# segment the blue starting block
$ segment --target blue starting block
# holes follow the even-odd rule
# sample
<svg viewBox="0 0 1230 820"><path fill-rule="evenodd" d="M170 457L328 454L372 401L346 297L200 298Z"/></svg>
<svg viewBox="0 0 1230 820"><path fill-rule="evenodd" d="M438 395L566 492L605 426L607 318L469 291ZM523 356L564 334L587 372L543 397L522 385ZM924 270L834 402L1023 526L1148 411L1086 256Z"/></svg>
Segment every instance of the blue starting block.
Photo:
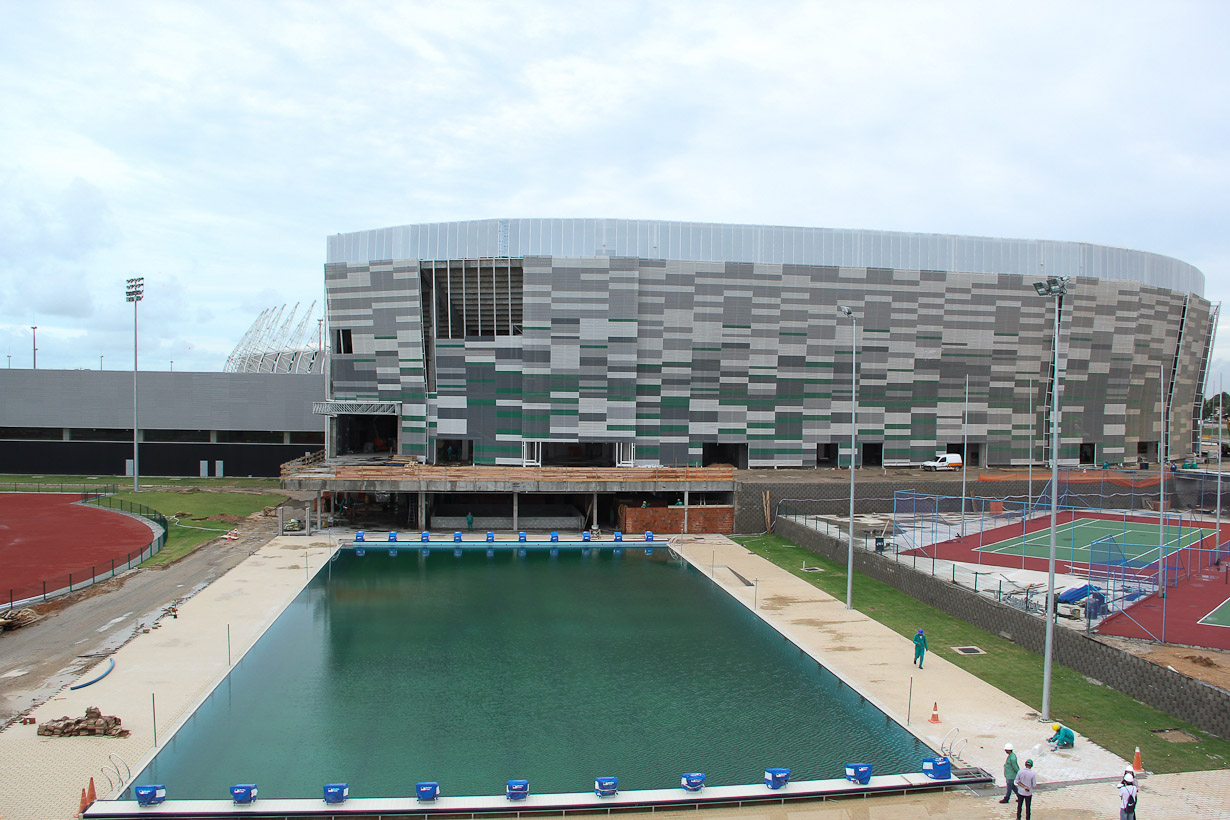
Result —
<svg viewBox="0 0 1230 820"><path fill-rule="evenodd" d="M398 533L395 531L388 531L388 542L398 542Z"/></svg>
<svg viewBox="0 0 1230 820"><path fill-rule="evenodd" d="M344 783L330 783L323 786L323 796L324 802L331 804L338 804L344 802L349 797L348 784Z"/></svg>
<svg viewBox="0 0 1230 820"><path fill-rule="evenodd" d="M252 804L257 798L258 789L256 784L238 784L230 787L230 791L234 804Z"/></svg>
<svg viewBox="0 0 1230 820"><path fill-rule="evenodd" d="M925 758L923 759L921 768L924 775L931 779L940 780L948 780L951 776L951 764L949 758L940 756L942 757Z"/></svg>
<svg viewBox="0 0 1230 820"><path fill-rule="evenodd" d="M685 773L681 775L681 787L685 790L691 792L698 792L703 788L705 781L705 773Z"/></svg>
<svg viewBox="0 0 1230 820"><path fill-rule="evenodd" d="M523 531L518 533L518 542L527 542L527 533Z"/></svg>
<svg viewBox="0 0 1230 820"><path fill-rule="evenodd" d="M459 531L455 531L453 535L453 542L462 542L462 533Z"/></svg>
<svg viewBox="0 0 1230 820"><path fill-rule="evenodd" d="M622 542L623 538L623 535L621 531L615 531L613 536L613 540L617 542Z"/></svg>
<svg viewBox="0 0 1230 820"><path fill-rule="evenodd" d="M646 541L652 542L654 539L654 535L652 531L646 531L644 539Z"/></svg>
<svg viewBox="0 0 1230 820"><path fill-rule="evenodd" d="M558 532L550 532L550 542L559 542L559 537Z"/></svg>
<svg viewBox="0 0 1230 820"><path fill-rule="evenodd" d="M134 794L139 806L150 806L162 804L166 797L166 790L164 785L146 785L134 787Z"/></svg>
<svg viewBox="0 0 1230 820"><path fill-rule="evenodd" d="M420 542L430 542L430 534L427 530L420 533Z"/></svg>
<svg viewBox="0 0 1230 820"><path fill-rule="evenodd" d="M591 541L591 535L590 531L582 531L582 541Z"/></svg>
<svg viewBox="0 0 1230 820"><path fill-rule="evenodd" d="M434 801L439 795L439 786L438 782L431 781L417 783L415 788L417 800L424 802Z"/></svg>
<svg viewBox="0 0 1230 820"><path fill-rule="evenodd" d="M529 793L529 780L521 779L516 780L508 780L506 784L506 796L508 800L513 801L525 800Z"/></svg>
<svg viewBox="0 0 1230 820"><path fill-rule="evenodd" d="M494 542L494 532L488 531L486 534L486 542Z"/></svg>
<svg viewBox="0 0 1230 820"><path fill-rule="evenodd" d="M782 788L788 784L791 770L788 768L766 768L764 775L764 781L766 786L770 789L776 790Z"/></svg>
<svg viewBox="0 0 1230 820"><path fill-rule="evenodd" d="M365 541L365 531L357 531L354 539L356 543L361 543Z"/></svg>
<svg viewBox="0 0 1230 820"><path fill-rule="evenodd" d="M867 785L871 777L873 766L870 764L846 764L845 769L845 780L862 785Z"/></svg>
<svg viewBox="0 0 1230 820"><path fill-rule="evenodd" d="M596 795L600 797L615 796L618 792L618 777L598 777L595 779L594 790Z"/></svg>

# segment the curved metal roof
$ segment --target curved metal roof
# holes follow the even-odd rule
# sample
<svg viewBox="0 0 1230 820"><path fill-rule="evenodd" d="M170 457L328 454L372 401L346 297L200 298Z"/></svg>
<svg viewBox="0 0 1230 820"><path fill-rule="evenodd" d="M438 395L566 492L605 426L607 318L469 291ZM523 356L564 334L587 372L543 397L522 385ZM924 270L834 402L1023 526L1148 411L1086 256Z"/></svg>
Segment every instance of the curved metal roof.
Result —
<svg viewBox="0 0 1230 820"><path fill-rule="evenodd" d="M393 259L446 259L545 256L572 258L607 256L706 262L733 262L935 270L970 273L1011 273L1030 277L1067 275L1131 281L1203 295L1204 275L1200 270L1180 260L1148 252L1087 243L862 230L616 219L534 219L492 219L406 225L332 235L327 239L327 262L363 262Z"/></svg>

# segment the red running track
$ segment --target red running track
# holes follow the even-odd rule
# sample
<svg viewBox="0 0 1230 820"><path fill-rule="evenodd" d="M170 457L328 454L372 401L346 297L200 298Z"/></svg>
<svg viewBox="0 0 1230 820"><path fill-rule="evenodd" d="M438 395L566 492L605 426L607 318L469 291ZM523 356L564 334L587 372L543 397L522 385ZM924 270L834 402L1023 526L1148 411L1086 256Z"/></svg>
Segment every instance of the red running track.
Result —
<svg viewBox="0 0 1230 820"><path fill-rule="evenodd" d="M118 567L154 540L155 532L139 519L104 508L73 503L83 498L78 494L37 494L0 493L0 606L42 594L44 581L48 592L67 586L71 572L73 585L89 580L94 572L100 575L110 571L113 560Z"/></svg>
<svg viewBox="0 0 1230 820"><path fill-rule="evenodd" d="M1230 564L1223 562L1220 567L1207 568L1167 590L1165 605L1165 628L1163 632L1163 599L1156 594L1144 598L1125 610L1109 616L1096 630L1100 633L1118 636L1161 640L1164 634L1165 642L1230 650L1230 627L1199 624L1200 620L1230 597Z"/></svg>

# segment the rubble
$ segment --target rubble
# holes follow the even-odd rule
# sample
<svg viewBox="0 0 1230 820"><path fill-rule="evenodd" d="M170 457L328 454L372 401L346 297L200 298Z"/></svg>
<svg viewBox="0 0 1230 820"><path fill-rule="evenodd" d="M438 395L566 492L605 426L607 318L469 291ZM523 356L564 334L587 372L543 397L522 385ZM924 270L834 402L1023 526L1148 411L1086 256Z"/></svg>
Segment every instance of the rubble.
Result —
<svg viewBox="0 0 1230 820"><path fill-rule="evenodd" d="M85 718L73 718L66 716L44 722L38 726L37 734L41 736L92 736L129 737L130 731L121 728L121 719L115 716L103 716L99 707L91 706L86 709Z"/></svg>

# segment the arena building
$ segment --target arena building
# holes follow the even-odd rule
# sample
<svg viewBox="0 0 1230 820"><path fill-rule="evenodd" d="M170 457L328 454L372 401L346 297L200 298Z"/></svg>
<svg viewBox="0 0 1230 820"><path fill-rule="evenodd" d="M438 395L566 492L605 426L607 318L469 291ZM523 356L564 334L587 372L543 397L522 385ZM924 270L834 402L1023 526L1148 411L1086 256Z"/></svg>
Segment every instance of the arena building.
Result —
<svg viewBox="0 0 1230 820"><path fill-rule="evenodd" d="M1059 462L1130 464L1158 459L1165 416L1165 451L1176 458L1193 451L1218 308L1203 297L1204 275L1190 264L1152 253L1083 243L850 230L605 219L495 219L392 227L330 236L324 273L329 333L328 398L315 409L326 416L328 457L383 450L420 463L510 466L806 468L829 465L915 465L946 452L964 453L970 465L1021 465L1048 460L1047 412L1055 382L1055 312L1060 309L1058 362L1062 416ZM857 367L857 453L851 454L851 366ZM1066 297L1039 296L1034 283L1066 278Z"/></svg>

